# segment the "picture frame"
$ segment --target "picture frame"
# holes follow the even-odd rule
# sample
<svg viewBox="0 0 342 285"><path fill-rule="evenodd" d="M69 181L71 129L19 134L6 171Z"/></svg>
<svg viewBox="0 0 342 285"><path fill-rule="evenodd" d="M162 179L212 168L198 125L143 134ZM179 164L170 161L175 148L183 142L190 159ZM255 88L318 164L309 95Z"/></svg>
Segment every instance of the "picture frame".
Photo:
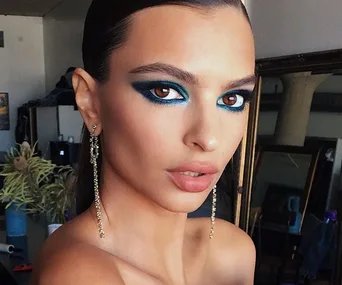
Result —
<svg viewBox="0 0 342 285"><path fill-rule="evenodd" d="M10 123L9 104L9 94L5 92L0 92L0 131L5 131L10 130Z"/></svg>

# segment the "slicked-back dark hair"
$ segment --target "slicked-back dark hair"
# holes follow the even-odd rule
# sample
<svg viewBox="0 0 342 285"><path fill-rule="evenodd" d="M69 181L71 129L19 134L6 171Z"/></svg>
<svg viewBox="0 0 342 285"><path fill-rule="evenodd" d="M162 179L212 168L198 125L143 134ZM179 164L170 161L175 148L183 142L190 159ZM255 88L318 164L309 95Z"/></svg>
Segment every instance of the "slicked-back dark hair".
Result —
<svg viewBox="0 0 342 285"><path fill-rule="evenodd" d="M131 15L146 8L164 5L172 5L202 7L206 7L224 5L228 5L236 8L249 20L245 7L240 0L180 0L176 1L150 0L93 0L88 11L85 21L82 50L84 66L85 70L95 79L100 83L104 82L108 79L109 73L109 65L111 53L117 48L124 43L128 33L127 32L131 22ZM80 214L90 207L94 199L92 167L90 163L89 144L90 135L88 130L84 125L83 130L82 146L80 151L78 175L76 187L76 213ZM100 150L98 166L98 171L101 172L101 159L102 155Z"/></svg>

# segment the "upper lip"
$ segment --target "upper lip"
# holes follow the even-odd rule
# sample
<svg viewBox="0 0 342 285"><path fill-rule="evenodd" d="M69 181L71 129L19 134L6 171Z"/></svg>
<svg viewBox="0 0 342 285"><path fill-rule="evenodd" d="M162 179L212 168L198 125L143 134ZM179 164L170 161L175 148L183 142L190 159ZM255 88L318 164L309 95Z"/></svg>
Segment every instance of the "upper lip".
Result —
<svg viewBox="0 0 342 285"><path fill-rule="evenodd" d="M168 170L171 172L191 172L205 174L213 174L218 173L218 169L214 164L206 162L189 162L191 163L182 164L184 165Z"/></svg>

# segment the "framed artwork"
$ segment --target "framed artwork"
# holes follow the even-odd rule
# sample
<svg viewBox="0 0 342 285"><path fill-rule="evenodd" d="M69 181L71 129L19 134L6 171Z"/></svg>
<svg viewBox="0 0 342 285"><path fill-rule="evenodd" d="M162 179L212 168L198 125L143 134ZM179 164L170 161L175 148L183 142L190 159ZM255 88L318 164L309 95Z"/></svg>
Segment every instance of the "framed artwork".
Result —
<svg viewBox="0 0 342 285"><path fill-rule="evenodd" d="M9 109L9 100L8 93L4 93L0 92L0 131L3 130L10 130L10 126Z"/></svg>

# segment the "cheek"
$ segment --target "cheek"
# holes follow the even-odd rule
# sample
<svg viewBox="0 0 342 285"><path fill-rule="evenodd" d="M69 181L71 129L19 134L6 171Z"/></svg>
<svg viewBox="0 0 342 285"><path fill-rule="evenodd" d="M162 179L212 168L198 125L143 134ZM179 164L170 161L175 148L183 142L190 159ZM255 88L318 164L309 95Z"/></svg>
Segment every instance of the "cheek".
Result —
<svg viewBox="0 0 342 285"><path fill-rule="evenodd" d="M242 114L231 114L228 121L229 123L227 127L227 125L223 128L222 135L223 138L221 147L222 147L221 157L225 158L224 164L228 163L228 162L232 157L239 145L244 135L247 122L247 111Z"/></svg>
<svg viewBox="0 0 342 285"><path fill-rule="evenodd" d="M106 100L101 111L103 128L106 145L106 151L111 158L120 159L120 163L127 164L127 161L134 161L135 165L139 167L143 166L147 170L147 164L155 168L157 164L167 162L167 157L171 157L174 150L175 142L180 140L182 123L181 119L182 115L177 113L179 108L156 106L147 101L138 94L127 94L126 98L115 98L111 100Z"/></svg>

